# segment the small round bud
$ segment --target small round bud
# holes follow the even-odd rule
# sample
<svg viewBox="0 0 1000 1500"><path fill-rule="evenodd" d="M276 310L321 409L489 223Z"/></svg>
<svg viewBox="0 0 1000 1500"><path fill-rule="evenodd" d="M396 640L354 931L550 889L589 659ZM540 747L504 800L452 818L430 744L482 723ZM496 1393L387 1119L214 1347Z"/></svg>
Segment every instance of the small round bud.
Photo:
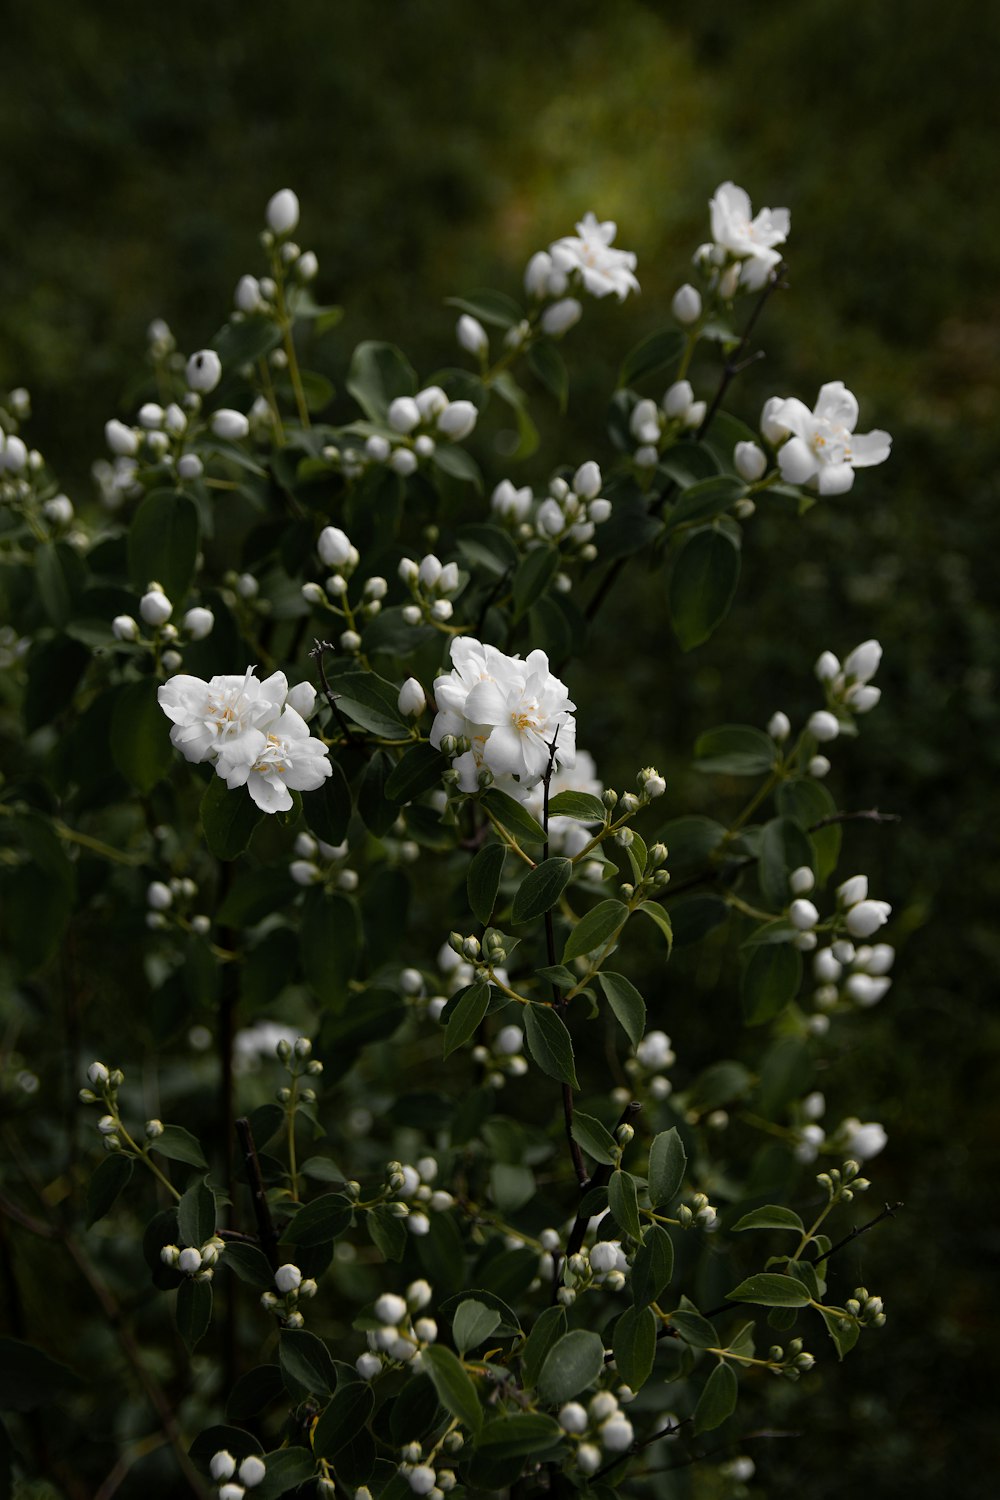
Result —
<svg viewBox="0 0 1000 1500"><path fill-rule="evenodd" d="M221 1450L212 1457L209 1467L212 1479L217 1482L224 1481L232 1477L236 1470L236 1460L227 1450Z"/></svg>
<svg viewBox="0 0 1000 1500"><path fill-rule="evenodd" d="M302 1274L299 1268L290 1262L278 1267L274 1279L278 1292L284 1296L300 1288L302 1281Z"/></svg>
<svg viewBox="0 0 1000 1500"><path fill-rule="evenodd" d="M820 743L829 742L837 738L840 733L840 725L835 715L826 710L818 710L812 714L807 722L807 730Z"/></svg>
<svg viewBox="0 0 1000 1500"><path fill-rule="evenodd" d="M185 1274L192 1275L202 1268L202 1258L200 1250L193 1247L186 1247L180 1251L177 1262L177 1269Z"/></svg>
<svg viewBox="0 0 1000 1500"><path fill-rule="evenodd" d="M299 201L293 190L285 188L275 193L268 202L265 212L265 219L268 227L276 236L283 236L294 231L299 221Z"/></svg>
<svg viewBox="0 0 1000 1500"><path fill-rule="evenodd" d="M250 1455L243 1459L239 1466L238 1477L240 1481L245 1487L250 1488L260 1484L266 1476L266 1467L263 1459L256 1455Z"/></svg>
<svg viewBox="0 0 1000 1500"><path fill-rule="evenodd" d="M164 1124L158 1119L151 1119L145 1122L144 1131L146 1138L151 1141L155 1140L162 1136L164 1132Z"/></svg>
<svg viewBox="0 0 1000 1500"><path fill-rule="evenodd" d="M820 755L816 755L809 760L807 769L810 776L816 779L822 779L828 774L831 768L831 763L827 757Z"/></svg>
<svg viewBox="0 0 1000 1500"><path fill-rule="evenodd" d="M154 627L163 625L169 620L173 607L171 602L160 588L154 585L145 593L140 601L140 615L145 622Z"/></svg>
<svg viewBox="0 0 1000 1500"><path fill-rule="evenodd" d="M192 355L187 363L185 372L186 380L190 390L203 394L210 393L218 385L222 375L222 365L219 355L213 350L202 350Z"/></svg>

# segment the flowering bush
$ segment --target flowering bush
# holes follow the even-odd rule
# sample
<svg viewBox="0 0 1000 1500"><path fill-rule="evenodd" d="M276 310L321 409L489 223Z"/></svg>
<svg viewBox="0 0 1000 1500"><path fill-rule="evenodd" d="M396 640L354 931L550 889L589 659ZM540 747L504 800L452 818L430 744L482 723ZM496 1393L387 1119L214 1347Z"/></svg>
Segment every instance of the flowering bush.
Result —
<svg viewBox="0 0 1000 1500"><path fill-rule="evenodd" d="M844 1247L889 1212L855 1218L864 1164L887 1144L881 1123L833 1114L816 1086L837 1015L878 1003L890 987L889 905L839 869L843 823L880 814L846 806L827 789L834 743L878 704L879 642L817 657L818 707L801 727L766 701L758 725L707 726L694 751L707 790L686 808L645 758L641 722L615 702L636 741L634 789L604 787L596 738L579 751L573 689L607 595L638 555L667 572L668 617L684 651L720 628L738 586L742 545L758 504L782 508L791 524L890 454L886 433L854 434L859 405L840 380L823 385L816 408L775 394L754 431L723 407L769 298L781 289L788 210L753 212L746 193L726 182L711 200L711 233L662 328L626 356L609 406L607 451L577 455L541 482L481 470L500 451L521 467L538 446L527 387L563 409L570 383L560 344L594 298L637 294L636 259L592 213L527 264L524 305L498 291L455 298L461 365L420 378L394 346L362 342L345 372L351 410L300 358L339 318L312 298L317 257L297 244L299 200L286 188L267 204L263 273L240 278L230 318L208 347L185 358L163 322L150 328L148 399L105 427L110 457L94 467L104 513L80 515L23 435L31 403L12 391L0 411L6 715L26 732L0 800L4 926L19 1005L28 1017L65 1015L74 1051L94 1047L80 1099L97 1112L92 1148L67 1153L32 1105L39 1082L25 1046L4 1208L14 1234L51 1240L98 1300L118 1344L85 1353L56 1336L7 1340L5 1374L17 1391L12 1460L21 1474L47 1462L30 1417L57 1392L73 1423L101 1429L90 1480L162 1443L155 1483L165 1493L399 1495L659 1493L657 1474L718 1452L733 1484L754 1472L739 1440L770 1406L764 1376L794 1382L886 1321L881 1298L844 1280ZM724 935L739 942L739 1014L708 1067L685 1061L685 1000L669 983L673 944L718 956ZM103 1380L132 1382L128 1422L73 1386L99 1360ZM632 955L644 924L661 946L643 995ZM665 649L658 621L642 632L655 661ZM720 810L737 787L747 794L735 817Z"/></svg>

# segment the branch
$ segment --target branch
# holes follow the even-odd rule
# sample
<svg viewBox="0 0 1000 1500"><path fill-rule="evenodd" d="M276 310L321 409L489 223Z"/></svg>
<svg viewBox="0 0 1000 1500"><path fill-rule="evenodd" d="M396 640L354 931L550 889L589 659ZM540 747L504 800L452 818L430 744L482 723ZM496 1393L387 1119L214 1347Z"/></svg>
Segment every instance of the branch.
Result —
<svg viewBox="0 0 1000 1500"><path fill-rule="evenodd" d="M337 696L332 691L325 672L323 657L326 651L335 649L332 643L316 639L313 647L308 654L316 663L323 693L336 721L342 732L347 743L353 742L353 734L337 703Z"/></svg>
<svg viewBox="0 0 1000 1500"><path fill-rule="evenodd" d="M245 1116L235 1120L235 1129L241 1145L248 1184L250 1189L260 1244L272 1270L276 1272L279 1263L277 1253L278 1234L273 1222L262 1177L256 1148L249 1120Z"/></svg>
<svg viewBox="0 0 1000 1500"><path fill-rule="evenodd" d="M902 821L901 815L880 812L874 809L851 811L838 811L825 816L810 827L808 832L814 832L826 826L852 821L866 821L878 823L890 823Z"/></svg>
<svg viewBox="0 0 1000 1500"><path fill-rule="evenodd" d="M749 359L745 358L747 348L751 334L768 300L776 289L787 290L787 283L781 279L786 268L783 262L779 262L752 309L739 344L733 353L727 357L716 393L696 434L696 441L703 440L723 400L733 378L757 358L762 357L762 351Z"/></svg>

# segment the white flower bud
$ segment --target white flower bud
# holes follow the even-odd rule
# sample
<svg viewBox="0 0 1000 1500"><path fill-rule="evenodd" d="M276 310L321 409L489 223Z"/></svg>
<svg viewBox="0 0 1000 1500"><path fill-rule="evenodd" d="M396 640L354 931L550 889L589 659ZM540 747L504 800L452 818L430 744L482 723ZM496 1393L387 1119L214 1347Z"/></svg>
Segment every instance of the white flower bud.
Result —
<svg viewBox="0 0 1000 1500"><path fill-rule="evenodd" d="M436 1474L434 1469L427 1465L416 1465L407 1476L412 1492L419 1495L428 1495L436 1486Z"/></svg>
<svg viewBox="0 0 1000 1500"><path fill-rule="evenodd" d="M274 1278L276 1287L279 1293L284 1296L299 1289L302 1282L302 1274L299 1268L290 1262L278 1267Z"/></svg>
<svg viewBox="0 0 1000 1500"><path fill-rule="evenodd" d="M767 731L771 738L778 743L783 743L788 737L791 731L791 725L788 716L781 711L777 711L772 716L767 725Z"/></svg>
<svg viewBox="0 0 1000 1500"><path fill-rule="evenodd" d="M226 1483L219 1487L218 1496L218 1500L242 1500L245 1492L242 1486L237 1483Z"/></svg>
<svg viewBox="0 0 1000 1500"><path fill-rule="evenodd" d="M582 315L582 306L576 298L566 298L554 303L542 313L541 326L544 333L552 337L558 337L564 334L577 323Z"/></svg>
<svg viewBox="0 0 1000 1500"><path fill-rule="evenodd" d="M408 448L398 447L393 452L389 461L389 467L402 477L407 477L415 472L418 466L418 460L416 454Z"/></svg>
<svg viewBox="0 0 1000 1500"><path fill-rule="evenodd" d="M433 422L448 405L448 398L442 387L434 385L424 388L416 394L415 400L421 421L428 423Z"/></svg>
<svg viewBox="0 0 1000 1500"><path fill-rule="evenodd" d="M406 717L419 717L426 709L426 697L423 689L418 680L410 676L403 684L400 690L398 698L398 708L400 713Z"/></svg>
<svg viewBox="0 0 1000 1500"><path fill-rule="evenodd" d="M779 397L771 397L765 402L760 419L760 430L765 440L773 446L777 446L788 434L789 429L781 422L777 421L775 415L785 404L783 399Z"/></svg>
<svg viewBox="0 0 1000 1500"><path fill-rule="evenodd" d="M601 1426L599 1433L600 1441L606 1452L623 1452L629 1447L633 1440L634 1432L632 1425L621 1413L612 1417Z"/></svg>
<svg viewBox="0 0 1000 1500"><path fill-rule="evenodd" d="M428 554L421 560L418 570L418 581L426 589L431 589L437 584L442 572L442 565L439 559L433 554Z"/></svg>
<svg viewBox="0 0 1000 1500"><path fill-rule="evenodd" d="M750 484L762 478L767 466L767 458L763 451L755 442L741 441L734 446L733 461L738 475Z"/></svg>
<svg viewBox="0 0 1000 1500"><path fill-rule="evenodd" d="M391 1293L384 1293L374 1303L374 1316L384 1324L398 1325L406 1317L407 1309L406 1303L402 1297Z"/></svg>
<svg viewBox="0 0 1000 1500"><path fill-rule="evenodd" d="M222 365L219 355L213 350L202 350L192 355L187 362L185 373L187 383L190 389L201 394L210 393L218 385L222 375Z"/></svg>
<svg viewBox="0 0 1000 1500"><path fill-rule="evenodd" d="M845 918L846 927L853 938L868 938L888 921L892 909L890 904L884 901L872 900L862 900L859 904L852 906Z"/></svg>
<svg viewBox="0 0 1000 1500"><path fill-rule="evenodd" d="M143 620L149 625L158 626L165 624L172 612L172 603L158 587L153 587L140 599L140 613Z"/></svg>
<svg viewBox="0 0 1000 1500"><path fill-rule="evenodd" d="M681 418L686 414L694 399L693 389L689 381L681 380L671 385L666 392L661 403L663 411L668 418Z"/></svg>
<svg viewBox="0 0 1000 1500"><path fill-rule="evenodd" d="M345 532L338 527L326 526L320 533L317 543L317 552L325 566L340 568L347 564L351 553L351 543Z"/></svg>
<svg viewBox="0 0 1000 1500"><path fill-rule="evenodd" d="M882 648L878 640L872 639L863 643L852 651L845 660L843 667L844 674L862 684L867 684L877 671L882 657Z"/></svg>
<svg viewBox="0 0 1000 1500"><path fill-rule="evenodd" d="M839 981L842 971L842 967L831 948L825 948L817 953L813 962L813 972L818 981L825 984L835 984Z"/></svg>
<svg viewBox="0 0 1000 1500"><path fill-rule="evenodd" d="M469 353L479 357L486 357L489 347L489 340L485 328L476 318L468 314L463 313L459 318L456 327L456 336L460 347Z"/></svg>
<svg viewBox="0 0 1000 1500"><path fill-rule="evenodd" d="M546 251L539 251L532 256L527 265L524 275L524 287L529 296L540 299L546 296L549 291L549 279L553 269L552 257Z"/></svg>
<svg viewBox="0 0 1000 1500"><path fill-rule="evenodd" d="M576 1465L581 1473L588 1476L594 1474L603 1462L601 1450L591 1443L581 1443L577 1449L576 1454Z"/></svg>
<svg viewBox="0 0 1000 1500"><path fill-rule="evenodd" d="M618 1405L617 1398L609 1391L600 1391L591 1398L588 1409L592 1420L600 1423L618 1412Z"/></svg>
<svg viewBox="0 0 1000 1500"><path fill-rule="evenodd" d="M307 582L301 586L301 593L304 600L310 604L319 604L324 602L325 598L323 589L317 582Z"/></svg>
<svg viewBox="0 0 1000 1500"><path fill-rule="evenodd" d="M221 408L213 413L210 420L212 430L216 437L225 440L240 441L249 435L249 421L245 415L233 409Z"/></svg>
<svg viewBox="0 0 1000 1500"><path fill-rule="evenodd" d="M105 1085L109 1082L110 1074L109 1070L105 1064L98 1061L94 1061L89 1066L87 1072L87 1076L90 1082L96 1086L101 1086Z"/></svg>
<svg viewBox="0 0 1000 1500"><path fill-rule="evenodd" d="M877 1122L863 1123L856 1119L843 1121L843 1127L847 1132L848 1140L844 1149L850 1157L863 1161L875 1156L884 1149L888 1139L884 1126Z"/></svg>
<svg viewBox="0 0 1000 1500"><path fill-rule="evenodd" d="M675 319L684 326L688 326L696 322L701 315L702 309L702 299L698 290L692 284L686 283L677 290L672 300L671 307Z"/></svg>
<svg viewBox="0 0 1000 1500"><path fill-rule="evenodd" d="M430 1229L430 1222L427 1216L420 1212L409 1214L407 1221L408 1227L411 1232L418 1237L426 1235Z"/></svg>
<svg viewBox="0 0 1000 1500"><path fill-rule="evenodd" d="M815 675L822 682L831 681L838 676L841 670L839 659L830 651L826 650L821 653L814 666Z"/></svg>
<svg viewBox="0 0 1000 1500"><path fill-rule="evenodd" d="M822 779L828 774L831 768L831 764L827 757L820 755L816 755L809 760L807 768L809 775L816 779Z"/></svg>
<svg viewBox="0 0 1000 1500"><path fill-rule="evenodd" d="M591 1267L597 1274L602 1274L614 1269L617 1263L617 1248L614 1243L606 1241L600 1241L592 1247L589 1257Z"/></svg>
<svg viewBox="0 0 1000 1500"><path fill-rule="evenodd" d="M299 222L299 201L293 190L285 188L275 193L270 199L265 209L265 219L268 227L275 235L282 236L292 232Z"/></svg>
<svg viewBox="0 0 1000 1500"><path fill-rule="evenodd" d="M206 607L196 606L186 612L183 619L184 627L194 640L201 640L207 637L213 630L215 619L213 612Z"/></svg>
<svg viewBox="0 0 1000 1500"><path fill-rule="evenodd" d="M817 710L810 717L807 723L807 729L818 742L829 742L837 738L840 732L840 726L836 717L827 710Z"/></svg>
<svg viewBox="0 0 1000 1500"><path fill-rule="evenodd" d="M875 686L858 684L850 688L846 695L846 703L854 714L864 714L871 711L879 702L882 696L881 689Z"/></svg>
<svg viewBox="0 0 1000 1500"><path fill-rule="evenodd" d="M180 1251L177 1263L177 1269L186 1274L190 1275L201 1269L202 1259L200 1250L192 1247L186 1247Z"/></svg>
<svg viewBox="0 0 1000 1500"><path fill-rule="evenodd" d="M364 1353L358 1357L355 1363L355 1368L362 1380L369 1381L381 1372L382 1362L378 1355L373 1353Z"/></svg>
<svg viewBox="0 0 1000 1500"><path fill-rule="evenodd" d="M147 887L147 903L150 908L157 911L165 911L172 905L173 895L170 889L164 882L154 881Z"/></svg>
<svg viewBox="0 0 1000 1500"><path fill-rule="evenodd" d="M599 495L602 484L601 470L595 461L591 460L583 463L574 474L572 482L572 489L577 495L586 500L593 500Z"/></svg>
<svg viewBox="0 0 1000 1500"><path fill-rule="evenodd" d="M874 977L866 973L855 973L848 979L845 987L848 995L859 1006L868 1007L876 1004L884 997L891 985L891 979Z"/></svg>
<svg viewBox="0 0 1000 1500"><path fill-rule="evenodd" d="M424 1343L432 1343L436 1341L438 1334L438 1326L435 1320L428 1317L417 1319L414 1325L414 1331L418 1339Z"/></svg>
<svg viewBox="0 0 1000 1500"><path fill-rule="evenodd" d="M451 602L445 599L438 599L431 605L430 612L432 618L439 622L446 622L451 619L454 611Z"/></svg>
<svg viewBox="0 0 1000 1500"><path fill-rule="evenodd" d="M478 410L472 402L465 400L449 402L437 419L437 428L454 442L461 441L471 433L475 427L478 417Z"/></svg>
<svg viewBox="0 0 1000 1500"><path fill-rule="evenodd" d="M590 502L587 513L590 521L596 525L602 524L608 520L612 512L612 504L607 498L599 497Z"/></svg>
<svg viewBox="0 0 1000 1500"><path fill-rule="evenodd" d="M422 618L422 613L419 606L412 604L403 607L402 612L402 616L404 623L413 626L419 625Z"/></svg>
<svg viewBox="0 0 1000 1500"><path fill-rule="evenodd" d="M217 1482L226 1480L232 1477L236 1470L236 1460L227 1450L221 1450L214 1455L209 1464L211 1478Z"/></svg>
<svg viewBox="0 0 1000 1500"><path fill-rule="evenodd" d="M804 952L809 952L816 948L818 940L817 934L811 930L804 930L796 933L792 940L792 946L798 950Z"/></svg>
<svg viewBox="0 0 1000 1500"><path fill-rule="evenodd" d="M819 919L818 910L812 902L801 898L793 901L789 908L789 920L801 933L814 928Z"/></svg>
<svg viewBox="0 0 1000 1500"><path fill-rule="evenodd" d="M177 463L177 472L180 478L186 480L194 480L202 476L204 468L202 461L198 455L193 453L188 453L181 456Z"/></svg>
<svg viewBox="0 0 1000 1500"><path fill-rule="evenodd" d="M308 860L301 859L292 861L289 867L289 873L294 883L301 887L308 887L314 885L322 879L321 872L315 864Z"/></svg>
<svg viewBox="0 0 1000 1500"><path fill-rule="evenodd" d="M698 428L704 420L707 412L707 401L699 400L691 403L684 415L684 425L689 428Z"/></svg>
<svg viewBox="0 0 1000 1500"><path fill-rule="evenodd" d="M799 896L808 895L815 887L815 877L812 870L807 866L802 866L793 871L790 875L789 880L790 889L794 895Z"/></svg>
<svg viewBox="0 0 1000 1500"><path fill-rule="evenodd" d="M266 1474L266 1466L262 1458L256 1455L249 1455L243 1459L239 1466L238 1477L241 1483L248 1488L254 1487L262 1482Z"/></svg>
<svg viewBox="0 0 1000 1500"><path fill-rule="evenodd" d="M845 907L851 907L867 899L869 886L867 877L863 875L857 875L843 882L837 889L836 895L839 903Z"/></svg>
<svg viewBox="0 0 1000 1500"><path fill-rule="evenodd" d="M120 641L129 642L137 640L139 635L139 629L138 624L134 618L128 615L118 615L111 621L111 628L114 638Z"/></svg>
<svg viewBox="0 0 1000 1500"><path fill-rule="evenodd" d="M137 435L132 429L116 419L111 419L105 425L105 439L108 447L113 454L124 457L134 456L138 452L139 440ZM4 456L6 468L16 470L24 465L12 462L12 458L19 450L14 447L21 440L11 436L6 442Z"/></svg>
<svg viewBox="0 0 1000 1500"><path fill-rule="evenodd" d="M341 633L339 640L340 647L346 653L351 654L355 653L360 649L361 643L361 638L357 631L348 629Z"/></svg>
<svg viewBox="0 0 1000 1500"><path fill-rule="evenodd" d="M566 1433L581 1434L588 1428L589 1420L586 1410L577 1402L568 1402L561 1409L558 1415L558 1423Z"/></svg>
<svg viewBox="0 0 1000 1500"><path fill-rule="evenodd" d="M242 276L237 284L234 295L234 304L236 308L245 313L252 313L258 310L262 303L260 284L256 277L248 274Z"/></svg>
<svg viewBox="0 0 1000 1500"><path fill-rule="evenodd" d="M389 424L394 431L404 434L409 433L420 424L421 414L416 401L412 397L402 396L394 399L389 406L387 415Z"/></svg>

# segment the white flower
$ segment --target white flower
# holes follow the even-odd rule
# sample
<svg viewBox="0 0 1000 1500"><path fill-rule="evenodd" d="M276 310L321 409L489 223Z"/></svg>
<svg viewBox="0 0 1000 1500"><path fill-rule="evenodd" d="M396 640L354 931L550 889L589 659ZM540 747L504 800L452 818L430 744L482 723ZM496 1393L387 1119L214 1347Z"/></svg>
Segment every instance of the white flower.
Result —
<svg viewBox="0 0 1000 1500"><path fill-rule="evenodd" d="M266 206L265 215L267 225L275 235L284 235L293 231L299 222L299 201L293 190L286 188L280 190L273 195Z"/></svg>
<svg viewBox="0 0 1000 1500"><path fill-rule="evenodd" d="M478 357L483 357L488 353L489 341L485 328L476 318L464 312L459 318L456 327L456 337L461 348Z"/></svg>
<svg viewBox="0 0 1000 1500"><path fill-rule="evenodd" d="M636 1049L636 1056L643 1067L653 1070L658 1070L670 1066L676 1060L669 1036L661 1030L653 1030L643 1037Z"/></svg>
<svg viewBox="0 0 1000 1500"><path fill-rule="evenodd" d="M523 521L529 513L533 502L533 495L530 485L517 489L510 479L503 479L496 486L491 497L491 507L502 519L514 521Z"/></svg>
<svg viewBox="0 0 1000 1500"><path fill-rule="evenodd" d="M697 289L689 283L685 283L677 291L672 300L671 306L674 317L684 326L690 325L697 321L702 311L702 298Z"/></svg>
<svg viewBox="0 0 1000 1500"><path fill-rule="evenodd" d="M872 1158L884 1149L888 1139L884 1126L877 1122L862 1122L852 1117L843 1122L841 1128L847 1138L844 1149L849 1157L862 1161Z"/></svg>
<svg viewBox="0 0 1000 1500"><path fill-rule="evenodd" d="M222 373L222 365L219 355L213 350L203 350L191 355L186 366L186 380L189 388L202 394L210 393L219 383Z"/></svg>
<svg viewBox="0 0 1000 1500"><path fill-rule="evenodd" d="M417 679L410 677L403 684L400 690L398 700L398 706L400 713L407 717L419 717L424 711L426 707L426 698L422 687Z"/></svg>
<svg viewBox="0 0 1000 1500"><path fill-rule="evenodd" d="M543 779L555 741L554 766L572 767L575 760L575 722L566 686L550 673L547 655L539 650L532 651L524 662L467 637L458 637L451 643L452 673L436 681L434 690L438 711L430 732L430 742L437 749L445 735L465 736L472 741L471 748L454 761L462 791L478 791L480 770L487 770L508 789L524 793Z"/></svg>
<svg viewBox="0 0 1000 1500"><path fill-rule="evenodd" d="M639 292L639 284L634 274L637 259L634 253L611 248L618 226L612 221L599 222L591 211L576 226L577 236L562 237L549 248L554 268L569 274L577 274L585 289L592 295L599 298L614 293L621 302L633 291Z"/></svg>
<svg viewBox="0 0 1000 1500"><path fill-rule="evenodd" d="M582 306L576 298L564 298L545 309L542 315L541 324L543 332L552 337L559 337L568 331L582 317Z"/></svg>
<svg viewBox="0 0 1000 1500"><path fill-rule="evenodd" d="M880 464L890 456L891 436L880 429L861 435L854 432L859 413L857 400L840 380L822 385L812 413L798 398L789 398L770 408L769 424L773 430L783 429L791 435L778 452L778 464L785 482L797 485L809 484L822 495L844 494L853 484L855 468Z"/></svg>
<svg viewBox="0 0 1000 1500"><path fill-rule="evenodd" d="M715 246L743 262L739 280L751 290L762 288L782 258L775 247L784 243L790 230L790 215L787 209L763 209L753 218L750 197L743 189L728 181L721 184L710 201L711 231Z"/></svg>
<svg viewBox="0 0 1000 1500"><path fill-rule="evenodd" d="M876 900L863 900L856 905L852 906L846 915L845 922L848 932L855 938L866 938L871 936L888 921L892 908L888 902Z"/></svg>
<svg viewBox="0 0 1000 1500"><path fill-rule="evenodd" d="M210 634L214 626L215 620L213 612L206 607L196 606L186 612L183 619L183 625L194 640L202 640Z"/></svg>
<svg viewBox="0 0 1000 1500"><path fill-rule="evenodd" d="M437 419L437 429L455 442L461 441L473 431L478 418L478 410L472 402L464 399L448 403Z"/></svg>

